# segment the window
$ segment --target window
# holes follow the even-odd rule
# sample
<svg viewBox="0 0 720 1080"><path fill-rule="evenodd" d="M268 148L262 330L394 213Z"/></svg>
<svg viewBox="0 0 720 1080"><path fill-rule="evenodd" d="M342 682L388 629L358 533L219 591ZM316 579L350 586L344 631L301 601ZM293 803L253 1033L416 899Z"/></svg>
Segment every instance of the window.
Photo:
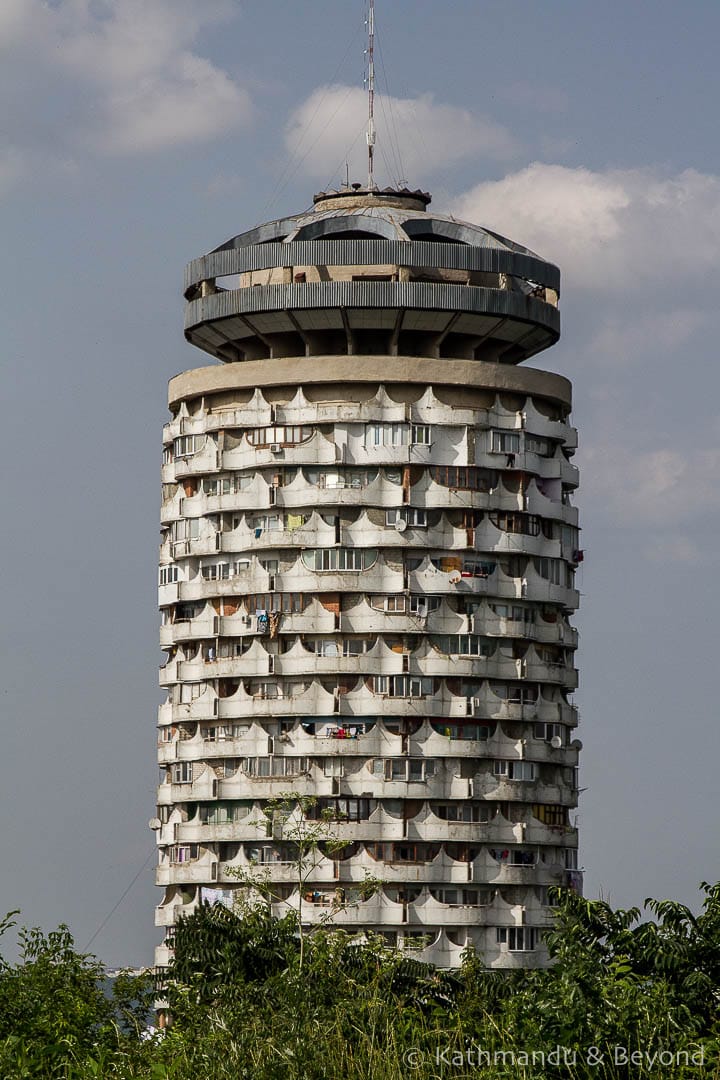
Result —
<svg viewBox="0 0 720 1080"><path fill-rule="evenodd" d="M365 638L353 638L338 640L325 638L327 639L310 639L304 641L305 647L317 656L332 658L358 656L366 652L374 643L375 639Z"/></svg>
<svg viewBox="0 0 720 1080"><path fill-rule="evenodd" d="M180 519L172 522L170 529L170 535L173 542L198 539L200 534L200 518L192 518L190 519Z"/></svg>
<svg viewBox="0 0 720 1080"><path fill-rule="evenodd" d="M371 597L371 604L373 608L392 614L400 614L407 613L422 618L426 617L428 613L439 609L443 597L435 596L395 594L390 596L378 595Z"/></svg>
<svg viewBox="0 0 720 1080"><path fill-rule="evenodd" d="M376 598L379 602L379 606L383 607L386 612L391 613L405 613L407 608L407 597L401 593L396 595Z"/></svg>
<svg viewBox="0 0 720 1080"><path fill-rule="evenodd" d="M206 440L206 435L187 435L174 439L174 452L175 458L181 458L188 457L193 455L203 448Z"/></svg>
<svg viewBox="0 0 720 1080"><path fill-rule="evenodd" d="M276 444L285 446L298 444L305 441L311 437L314 431L313 427L301 426L275 426L248 430L247 435L248 442L258 448Z"/></svg>
<svg viewBox="0 0 720 1080"><path fill-rule="evenodd" d="M335 757L333 758L327 758L323 759L323 774L327 777L340 777L344 776L344 763L343 758Z"/></svg>
<svg viewBox="0 0 720 1080"><path fill-rule="evenodd" d="M537 858L536 854L533 850L519 849L511 849L509 863L514 866L528 866L535 865Z"/></svg>
<svg viewBox="0 0 720 1080"><path fill-rule="evenodd" d="M248 776L265 777L279 777L296 776L309 771L308 758L281 757L269 756L244 759L242 765L243 770Z"/></svg>
<svg viewBox="0 0 720 1080"><path fill-rule="evenodd" d="M186 863L197 860L199 849L197 844L189 844L187 845L176 845L170 848L170 861L173 863Z"/></svg>
<svg viewBox="0 0 720 1080"><path fill-rule="evenodd" d="M493 764L493 769L494 775L510 780L521 781L532 781L536 779L536 766L534 762L520 761L496 760Z"/></svg>
<svg viewBox="0 0 720 1080"><path fill-rule="evenodd" d="M206 495L215 496L227 495L246 490L252 485L254 478L251 474L234 474L232 475L223 475L212 477L205 477L202 482L202 490Z"/></svg>
<svg viewBox="0 0 720 1080"><path fill-rule="evenodd" d="M452 906L476 906L485 905L491 902L492 896L489 890L454 888L440 888L431 890L434 900Z"/></svg>
<svg viewBox="0 0 720 1080"><path fill-rule="evenodd" d="M430 445L432 440L431 438L432 430L431 426L426 424L413 424L411 428L410 443L420 445Z"/></svg>
<svg viewBox="0 0 720 1080"><path fill-rule="evenodd" d="M387 781L415 782L423 782L434 775L434 765L432 761L425 759L393 758L384 760L384 776Z"/></svg>
<svg viewBox="0 0 720 1080"><path fill-rule="evenodd" d="M433 678L405 675L394 675L392 676L372 676L372 688L374 693L394 697L422 697L433 693Z"/></svg>
<svg viewBox="0 0 720 1080"><path fill-rule="evenodd" d="M532 704L537 700L538 694L537 686L532 684L522 685L510 685L502 683L492 683L491 688L496 696L513 704Z"/></svg>
<svg viewBox="0 0 720 1080"><path fill-rule="evenodd" d="M415 527L427 527L427 513L425 509L419 509L409 507L401 509L392 509L386 511L386 524L389 526L396 526L399 521L404 521L408 526Z"/></svg>
<svg viewBox="0 0 720 1080"><path fill-rule="evenodd" d="M496 940L498 944L506 945L509 951L516 952L533 951L536 947L538 930L533 927L505 927L496 929Z"/></svg>
<svg viewBox="0 0 720 1080"><path fill-rule="evenodd" d="M305 602L303 594L279 593L267 593L263 594L250 594L246 596L244 602L247 611L253 613L257 612L280 613L287 614L300 613L304 610Z"/></svg>
<svg viewBox="0 0 720 1080"><path fill-rule="evenodd" d="M408 438L408 425L400 423L375 423L366 425L365 436L365 447L374 447L387 446L396 447L407 444Z"/></svg>
<svg viewBox="0 0 720 1080"><path fill-rule="evenodd" d="M430 471L430 475L435 482L449 488L460 490L473 490L488 493L497 485L497 473L484 469L472 466L435 466Z"/></svg>
<svg viewBox="0 0 720 1080"><path fill-rule="evenodd" d="M368 852L374 859L392 862L409 862L422 863L431 861L438 855L439 845L434 845L419 843L399 842L401 843L378 843L367 845Z"/></svg>
<svg viewBox="0 0 720 1080"><path fill-rule="evenodd" d="M440 606L443 598L439 596L426 596L428 595L419 596L413 595L409 597L409 609L410 613L419 617L424 617L430 612L436 611Z"/></svg>
<svg viewBox="0 0 720 1080"><path fill-rule="evenodd" d="M160 567L159 572L159 586L177 583L179 580L179 567L175 564L171 564L166 566Z"/></svg>
<svg viewBox="0 0 720 1080"><path fill-rule="evenodd" d="M378 474L377 468L373 470L345 469L341 468L324 470L308 468L304 470L307 481L323 489L332 489L345 488L360 489L375 480Z"/></svg>
<svg viewBox="0 0 720 1080"><path fill-rule="evenodd" d="M554 738L559 738L564 746L566 742L566 731L565 726L557 723L536 723L534 726L534 738L549 742Z"/></svg>
<svg viewBox="0 0 720 1080"><path fill-rule="evenodd" d="M490 810L488 805L465 802L454 802L450 803L431 804L431 808L440 819L449 822L472 823L487 823L490 819Z"/></svg>
<svg viewBox="0 0 720 1080"><path fill-rule="evenodd" d="M341 798L333 799L323 798L318 800L316 804L306 810L306 817L312 820L319 820L324 814L340 820L351 821L366 821L377 804L374 800L370 800L366 798Z"/></svg>
<svg viewBox="0 0 720 1080"><path fill-rule="evenodd" d="M461 568L461 577L487 578L494 572L496 564L488 561L475 559L464 559Z"/></svg>
<svg viewBox="0 0 720 1080"><path fill-rule="evenodd" d="M232 823L239 820L243 817L246 810L246 804L229 802L219 802L210 804L201 804L199 808L199 815L201 823L211 825L220 825Z"/></svg>
<svg viewBox="0 0 720 1080"><path fill-rule="evenodd" d="M569 826L569 813L568 808L550 804L535 804L532 808L533 816L545 824L551 827L558 828Z"/></svg>
<svg viewBox="0 0 720 1080"><path fill-rule="evenodd" d="M538 516L516 511L502 511L490 513L490 520L497 528L508 533L535 536L540 535L541 525L541 520Z"/></svg>
<svg viewBox="0 0 720 1080"><path fill-rule="evenodd" d="M377 559L378 553L377 549L365 548L327 548L323 549L310 549L302 552L302 561L308 569L321 572L336 571L362 571L371 567Z"/></svg>
<svg viewBox="0 0 720 1080"><path fill-rule="evenodd" d="M249 646L242 639L236 640L221 640L217 645L206 645L208 652L215 650L215 655L219 658L237 658L243 655L246 650ZM214 656L208 655L206 659L214 659Z"/></svg>
<svg viewBox="0 0 720 1080"><path fill-rule="evenodd" d="M528 625L535 623L535 610L517 605L497 604L490 604L491 608L498 617L507 621L513 621L522 622Z"/></svg>
<svg viewBox="0 0 720 1080"><path fill-rule="evenodd" d="M513 453L518 453L520 450L520 433L494 430L491 433L491 452L508 454Z"/></svg>
<svg viewBox="0 0 720 1080"><path fill-rule="evenodd" d="M546 558L534 558L534 565L538 575L552 584L559 585L566 587L572 587L572 572L565 562L560 559Z"/></svg>
<svg viewBox="0 0 720 1080"><path fill-rule="evenodd" d="M179 704L188 704L197 699L205 688L204 683L182 683L179 687Z"/></svg>
<svg viewBox="0 0 720 1080"><path fill-rule="evenodd" d="M204 607L204 603L194 603L182 602L177 605L175 612L175 622L191 620L200 615Z"/></svg>
<svg viewBox="0 0 720 1080"><path fill-rule="evenodd" d="M162 453L162 464L165 465L171 464L174 460L173 455L173 450L171 446L164 446Z"/></svg>
<svg viewBox="0 0 720 1080"><path fill-rule="evenodd" d="M255 536L259 536L263 531L282 531L284 523L280 515L276 514L265 514L258 515L248 519L248 527L255 532Z"/></svg>
<svg viewBox="0 0 720 1080"><path fill-rule="evenodd" d="M431 643L445 654L451 656L460 656L491 657L495 651L496 644L494 639L464 634L462 635L453 635L431 636Z"/></svg>
<svg viewBox="0 0 720 1080"><path fill-rule="evenodd" d="M431 724L434 731L450 739L484 741L490 738L494 732L494 728L484 724L458 722L454 720L432 720Z"/></svg>
<svg viewBox="0 0 720 1080"><path fill-rule="evenodd" d="M191 783L193 779L193 763L185 761L174 764L171 769L171 775L172 783L178 784L187 783Z"/></svg>
<svg viewBox="0 0 720 1080"><path fill-rule="evenodd" d="M201 569L202 578L207 581L228 580L230 576L230 563L218 563L210 565L204 565Z"/></svg>
<svg viewBox="0 0 720 1080"><path fill-rule="evenodd" d="M547 457L552 456L554 449L553 445L548 439L526 433L525 438L525 451L538 454L538 455Z"/></svg>
<svg viewBox="0 0 720 1080"><path fill-rule="evenodd" d="M212 742L218 742L225 741L240 737L249 731L249 725L245 724L221 724L201 727L201 736L205 741Z"/></svg>
<svg viewBox="0 0 720 1080"><path fill-rule="evenodd" d="M202 483L202 489L205 494L211 496L226 495L233 492L233 478L230 476L223 476L219 477L204 477Z"/></svg>

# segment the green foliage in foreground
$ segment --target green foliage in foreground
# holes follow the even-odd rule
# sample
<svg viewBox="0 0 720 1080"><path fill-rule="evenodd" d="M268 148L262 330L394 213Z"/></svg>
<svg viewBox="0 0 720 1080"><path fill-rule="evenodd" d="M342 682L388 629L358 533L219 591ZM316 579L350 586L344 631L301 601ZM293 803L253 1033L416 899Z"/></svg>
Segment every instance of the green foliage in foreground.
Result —
<svg viewBox="0 0 720 1080"><path fill-rule="evenodd" d="M306 939L301 966L297 928L291 915L276 921L261 907L245 913L242 919L221 907L202 907L176 930L176 960L166 989L174 1022L167 1033L149 1038L143 1031L153 989L146 977L117 979L112 1000L98 988L103 971L93 957L77 953L67 929L20 931L21 958L14 966L0 959L0 1077L81 1080L92 1077L140 1080L390 1080L480 1077L577 1080L720 1079L718 1017L720 986L720 884L704 887L704 904L698 917L676 902L646 902L647 919L637 909L615 910L605 903L563 893L547 943L555 964L547 971L490 972L471 954L458 973L445 973L386 949L379 939L355 945L347 935L329 928ZM13 925L10 915L0 925L0 932Z"/></svg>

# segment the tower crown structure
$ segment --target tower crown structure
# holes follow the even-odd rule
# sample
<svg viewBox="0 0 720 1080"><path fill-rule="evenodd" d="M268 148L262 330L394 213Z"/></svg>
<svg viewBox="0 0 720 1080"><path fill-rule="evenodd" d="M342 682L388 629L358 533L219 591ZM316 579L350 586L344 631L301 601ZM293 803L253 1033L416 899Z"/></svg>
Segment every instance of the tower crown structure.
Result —
<svg viewBox="0 0 720 1080"><path fill-rule="evenodd" d="M318 194L310 211L273 221L236 236L206 256L189 264L186 276L186 338L222 361L340 352L380 355L418 355L516 364L552 344L559 337L559 270L527 249L485 229L426 211L431 197L422 191L346 189Z"/></svg>
<svg viewBox="0 0 720 1080"><path fill-rule="evenodd" d="M558 340L559 271L550 262L487 229L429 212L430 196L420 191L350 187L316 195L312 209L244 231L187 267L186 339L220 362L183 373L170 382L171 421L165 426L160 570L161 642L168 656L160 676L168 698L159 711L158 882L165 890L157 921L167 927L203 901L232 903L259 867L271 883L276 914L295 908L303 920L383 933L390 944L445 967L454 967L469 944L492 966L542 965L551 884L577 885L577 832L570 816L578 798L575 690L574 570L582 557L573 492L577 485L569 383L558 375L517 365ZM272 801L290 791L292 827L329 816L334 841L299 882L291 829L257 830ZM360 886L368 873L383 883L371 897Z"/></svg>

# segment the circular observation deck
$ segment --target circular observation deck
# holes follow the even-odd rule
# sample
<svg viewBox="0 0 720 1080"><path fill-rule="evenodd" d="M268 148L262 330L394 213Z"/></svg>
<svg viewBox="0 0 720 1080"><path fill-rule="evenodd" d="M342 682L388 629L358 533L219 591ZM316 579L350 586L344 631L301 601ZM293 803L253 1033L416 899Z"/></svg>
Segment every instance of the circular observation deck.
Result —
<svg viewBox="0 0 720 1080"><path fill-rule="evenodd" d="M186 267L186 340L225 362L299 356L355 355L404 356L474 360L506 364L518 363L552 345L559 338L559 270L529 250L489 230L427 211L431 196L419 191L350 189L316 194L313 209L267 223L234 237Z"/></svg>

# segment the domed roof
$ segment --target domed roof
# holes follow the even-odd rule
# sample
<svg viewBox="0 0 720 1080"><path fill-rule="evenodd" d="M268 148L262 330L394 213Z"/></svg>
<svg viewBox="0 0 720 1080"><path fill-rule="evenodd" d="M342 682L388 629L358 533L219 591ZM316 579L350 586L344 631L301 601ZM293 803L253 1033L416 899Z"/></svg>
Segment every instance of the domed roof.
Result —
<svg viewBox="0 0 720 1080"><path fill-rule="evenodd" d="M426 207L432 199L427 193L405 189L368 190L349 187L338 191L323 192L315 196L313 207L300 213L263 224L233 237L214 250L216 252L243 248L265 243L294 242L310 240L357 239L407 241L423 241L458 244L526 255L539 259L532 251L488 229L444 215L427 212Z"/></svg>

